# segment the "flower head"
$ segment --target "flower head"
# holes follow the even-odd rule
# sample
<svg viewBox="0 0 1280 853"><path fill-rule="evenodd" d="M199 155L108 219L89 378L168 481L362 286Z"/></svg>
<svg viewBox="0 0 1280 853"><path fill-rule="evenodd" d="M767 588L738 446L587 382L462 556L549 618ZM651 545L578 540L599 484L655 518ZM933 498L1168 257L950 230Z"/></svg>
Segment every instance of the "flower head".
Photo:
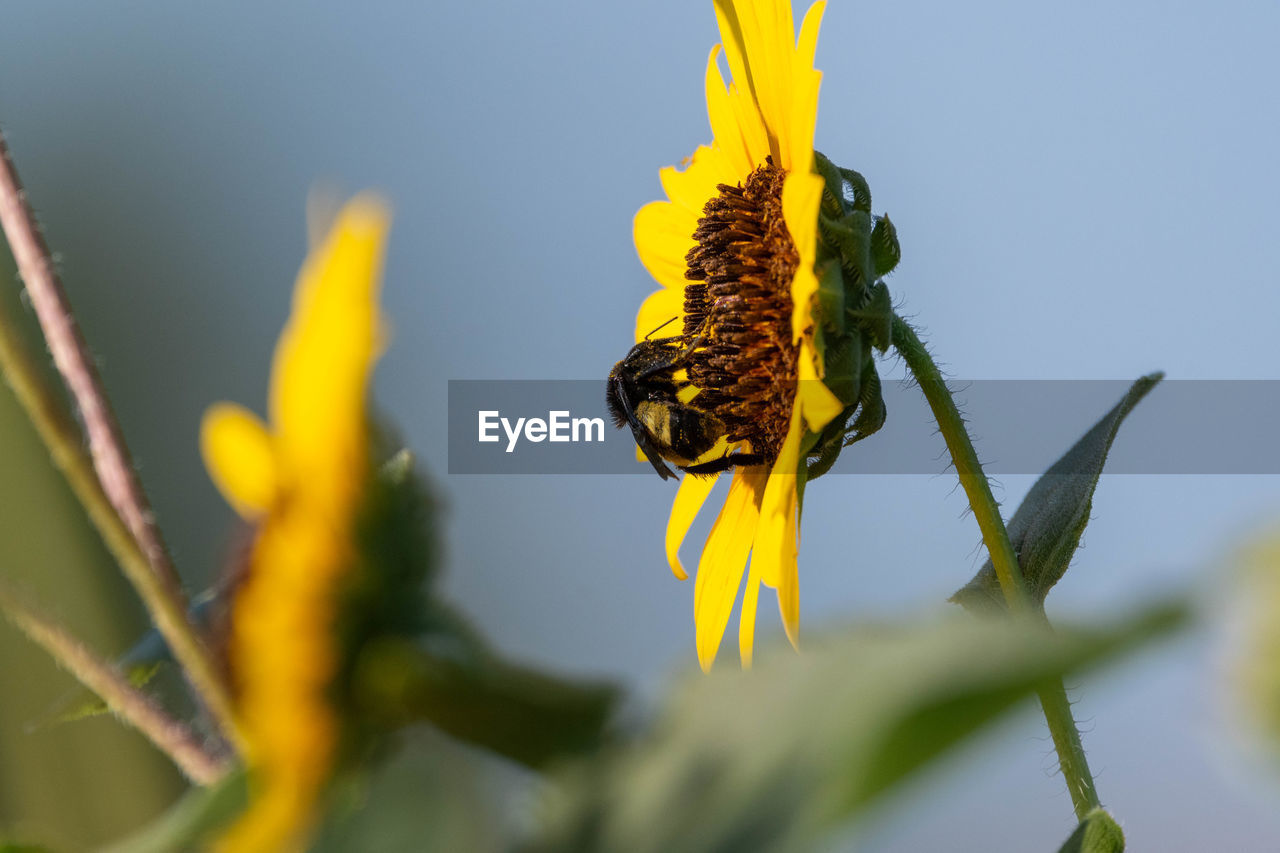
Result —
<svg viewBox="0 0 1280 853"><path fill-rule="evenodd" d="M782 621L793 644L797 639L799 615L797 564L799 493L803 486L806 458L822 431L850 407L821 381L826 372L819 330L819 218L826 181L815 169L813 138L821 74L812 65L824 2L811 6L796 37L790 0L717 0L715 7L723 44L712 49L707 65L706 93L713 143L698 148L682 171L668 166L659 173L668 200L646 204L635 217L634 238L641 261L662 287L642 303L635 332L638 343L674 319L679 325L680 377L688 389L679 400L723 424L723 441L683 468L705 474L733 468L728 496L703 550L696 579L695 612L698 657L704 669L713 663L746 570L739 642L743 663L750 663L760 583L777 589ZM667 557L676 576L686 577L677 552L694 518L712 489L714 476L685 476L676 497L667 532ZM722 48L732 79L726 86L717 62Z"/></svg>
<svg viewBox="0 0 1280 853"><path fill-rule="evenodd" d="M340 594L358 563L358 519L372 475L367 388L380 349L381 325L378 304L383 249L390 216L381 202L360 196L343 208L327 238L307 259L298 278L291 317L278 342L271 374L268 426L242 407L220 403L206 413L200 441L208 469L226 498L256 529L244 579L235 590L231 606L228 657L241 722L247 736L254 797L250 808L223 840L223 850L297 850L305 843L319 796L336 766L342 723L334 702L333 683L344 661L339 642Z"/></svg>

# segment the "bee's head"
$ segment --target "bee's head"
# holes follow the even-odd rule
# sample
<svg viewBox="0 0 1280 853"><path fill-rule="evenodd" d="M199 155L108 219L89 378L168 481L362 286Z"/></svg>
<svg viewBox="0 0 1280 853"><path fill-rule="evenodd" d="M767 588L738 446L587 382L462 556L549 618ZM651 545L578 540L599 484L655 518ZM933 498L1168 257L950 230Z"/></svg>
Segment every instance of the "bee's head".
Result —
<svg viewBox="0 0 1280 853"><path fill-rule="evenodd" d="M630 412L630 407L624 399L626 392L622 375L624 362L619 362L610 373L607 381L606 398L607 406L614 424L616 428L622 428L631 424L633 418Z"/></svg>

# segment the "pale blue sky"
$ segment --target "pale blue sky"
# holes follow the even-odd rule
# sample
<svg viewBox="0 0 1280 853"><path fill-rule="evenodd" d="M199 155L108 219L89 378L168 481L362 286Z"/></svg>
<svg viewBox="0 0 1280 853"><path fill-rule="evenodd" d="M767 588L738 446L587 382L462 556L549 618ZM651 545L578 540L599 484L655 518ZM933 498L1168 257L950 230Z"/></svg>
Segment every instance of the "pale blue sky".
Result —
<svg viewBox="0 0 1280 853"><path fill-rule="evenodd" d="M629 233L634 210L660 193L656 171L709 139L701 92L706 55L717 36L710 2L374 3L358 15L335 3L147 2L8 4L0 63L0 121L39 209L178 558L192 579L211 575L232 518L203 476L194 441L200 411L222 397L262 407L268 361L305 245L301 207L315 181L383 188L397 209L385 293L396 337L378 372L377 398L448 494L449 587L507 650L574 671L621 676L646 690L692 659L692 588L669 577L660 544L672 487L655 477L445 478L445 380L450 378L602 378L629 345L634 311L652 285L636 260ZM1280 9L1269 3L878 3L830 0L817 57L824 74L816 147L863 174L899 229L904 261L889 283L901 310L916 317L953 373L964 378L1131 378L1160 367L1176 378L1280 378L1276 355L1280 109L1276 92ZM1280 827L1280 785L1250 775L1220 691L1221 637L1208 631L1079 683L1074 691L1102 796L1124 823L1136 850L1271 850ZM978 534L951 476L838 478L814 485L807 498L800 576L806 625L919 611L945 598L974 568ZM1261 522L1280 518L1277 478L1113 477L1101 483L1084 552L1050 602L1055 616L1105 613L1195 578L1210 587L1212 566ZM1071 831L1070 804L1037 716L1030 711L947 766L868 829L867 851L1053 849ZM978 837L997 800L1009 839ZM1004 480L1000 497L1014 505L1030 484L1023 476ZM777 634L774 611L762 608L762 632Z"/></svg>

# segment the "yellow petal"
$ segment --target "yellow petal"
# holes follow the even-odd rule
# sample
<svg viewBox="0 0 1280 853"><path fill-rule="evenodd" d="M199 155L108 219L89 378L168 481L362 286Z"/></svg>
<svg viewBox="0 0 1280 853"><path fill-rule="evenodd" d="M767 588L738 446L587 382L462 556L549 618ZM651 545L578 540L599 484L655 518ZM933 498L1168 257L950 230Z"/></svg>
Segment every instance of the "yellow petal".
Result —
<svg viewBox="0 0 1280 853"><path fill-rule="evenodd" d="M636 214L633 224L633 238L639 258L646 269L664 287L683 292L686 283L685 274L687 267L685 257L694 244L693 234L697 226L697 216L691 211L679 205L668 202L655 201L645 205Z"/></svg>
<svg viewBox="0 0 1280 853"><path fill-rule="evenodd" d="M747 53L738 12L736 0L715 0L715 11L727 62L729 66L732 80L741 92L754 102L755 94L747 64Z"/></svg>
<svg viewBox="0 0 1280 853"><path fill-rule="evenodd" d="M243 518L251 519L260 516L270 508L276 493L275 459L271 436L262 421L255 415L242 407L226 402L209 407L201 423L200 440L202 456L213 481L225 498Z"/></svg>
<svg viewBox="0 0 1280 853"><path fill-rule="evenodd" d="M801 342L798 364L798 382L794 407L803 413L804 419L810 431L817 433L842 411L844 407L840 401L819 378L816 371L817 355L810 341L807 338Z"/></svg>
<svg viewBox="0 0 1280 853"><path fill-rule="evenodd" d="M817 39L825 6L825 0L820 0L811 6L804 18L793 58L789 126L789 169L796 172L812 172L813 146L819 92L822 74L813 67Z"/></svg>
<svg viewBox="0 0 1280 853"><path fill-rule="evenodd" d="M717 186L722 183L735 183L739 178L723 151L705 144L696 149L683 169L668 167L661 169L659 175L662 186L672 202L686 209L695 219L701 216L706 203L718 193Z"/></svg>
<svg viewBox="0 0 1280 853"><path fill-rule="evenodd" d="M763 467L740 468L735 472L725 504L713 527L703 552L695 585L695 621L697 649L700 665L709 672L728 622L751 548L767 473Z"/></svg>
<svg viewBox="0 0 1280 853"><path fill-rule="evenodd" d="M740 656L744 669L750 669L752 665L753 655L754 636L760 584L760 572L754 555L751 560L741 611L739 636Z"/></svg>
<svg viewBox="0 0 1280 853"><path fill-rule="evenodd" d="M782 194L783 215L794 244L799 260L791 287L793 304L792 329L793 341L798 342L807 329L813 325L813 298L819 287L814 269L816 264L818 220L824 183L822 178L810 172L788 174L785 179Z"/></svg>
<svg viewBox="0 0 1280 853"><path fill-rule="evenodd" d="M813 69L818 36L826 4L825 0L819 0L810 6L803 20L795 53L795 67L799 69Z"/></svg>
<svg viewBox="0 0 1280 853"><path fill-rule="evenodd" d="M643 302L637 317L634 339L638 342L650 336L657 338L681 334L683 317L683 294L673 289L664 288L651 294Z"/></svg>
<svg viewBox="0 0 1280 853"><path fill-rule="evenodd" d="M748 40L748 64L765 124L769 128L775 163L788 170L792 168L789 158L792 130L789 125L790 117L792 56L795 33L792 21L791 0L757 0L743 4L753 8L755 27L744 25L744 33ZM747 19L753 16L744 12L740 17Z"/></svg>
<svg viewBox="0 0 1280 853"><path fill-rule="evenodd" d="M748 92L734 84L729 87L731 105L741 133L746 144L753 169L756 165L763 164L771 154L770 137L754 99ZM750 170L735 177L736 182L744 182L750 174Z"/></svg>
<svg viewBox="0 0 1280 853"><path fill-rule="evenodd" d="M796 544L793 537L789 542L786 538L787 519L796 513L797 489L796 474L799 463L799 453L804 431L802 414L797 407L793 412L791 423L782 447L770 473L761 504L761 513L753 558L753 567L758 567L761 580L768 586L777 588L783 579L787 562L794 564L796 559Z"/></svg>
<svg viewBox="0 0 1280 853"><path fill-rule="evenodd" d="M746 176L755 168L756 162L752 155L734 104L734 96L729 95L716 61L722 46L716 45L709 56L705 80L705 86L709 120L715 142L738 175Z"/></svg>
<svg viewBox="0 0 1280 853"><path fill-rule="evenodd" d="M670 515L666 535L666 554L670 568L675 576L681 580L687 579L687 573L680 562L678 551L694 520L716 483L718 476L698 476L685 474L682 478Z"/></svg>
<svg viewBox="0 0 1280 853"><path fill-rule="evenodd" d="M799 449L803 434L802 417L797 409L793 416L787 437L772 470L762 503L753 561L759 561L761 581L777 588L780 613L786 633L792 645L798 648L799 614L798 572L797 567L798 536L797 473L800 464Z"/></svg>
<svg viewBox="0 0 1280 853"><path fill-rule="evenodd" d="M786 634L793 647L799 650L799 627L800 611L797 561L795 557L795 548L793 543L790 559L783 560L781 575L777 590L780 614ZM786 527L782 535L783 542L798 543L797 518L793 511L785 517Z"/></svg>
<svg viewBox="0 0 1280 853"><path fill-rule="evenodd" d="M320 503L335 502L345 504L358 484L354 474L366 464L366 388L381 345L381 323L377 305L384 245L390 217L386 205L368 194L354 199L343 208L326 242L305 261L295 289L292 313L277 346L272 372L270 401L271 419L291 472L306 472L308 491Z"/></svg>

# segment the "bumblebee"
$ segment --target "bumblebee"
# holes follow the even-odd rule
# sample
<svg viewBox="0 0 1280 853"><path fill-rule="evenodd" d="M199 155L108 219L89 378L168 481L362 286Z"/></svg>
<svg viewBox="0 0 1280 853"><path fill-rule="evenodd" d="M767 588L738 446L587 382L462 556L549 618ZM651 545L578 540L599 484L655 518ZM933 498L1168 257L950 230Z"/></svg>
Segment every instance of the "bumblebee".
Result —
<svg viewBox="0 0 1280 853"><path fill-rule="evenodd" d="M606 400L616 428L629 426L637 443L657 473L665 480L676 476L663 459L692 474L714 474L738 465L756 464L763 460L755 454L734 452L706 462L698 462L699 458L710 452L727 432L724 422L717 416L679 399L679 392L689 385L675 378L702 340L676 336L638 342L610 372L607 383Z"/></svg>

